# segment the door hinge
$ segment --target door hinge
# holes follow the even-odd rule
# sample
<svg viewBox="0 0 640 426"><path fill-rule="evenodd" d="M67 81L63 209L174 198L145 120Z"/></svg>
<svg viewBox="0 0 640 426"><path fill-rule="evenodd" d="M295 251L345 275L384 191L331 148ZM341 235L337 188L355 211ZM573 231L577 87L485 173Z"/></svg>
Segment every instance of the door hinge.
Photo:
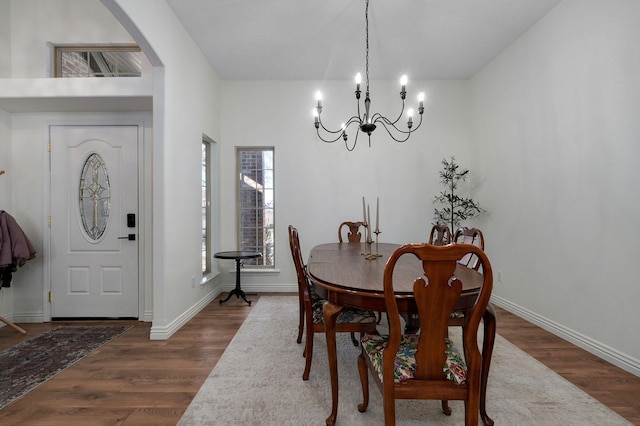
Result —
<svg viewBox="0 0 640 426"><path fill-rule="evenodd" d="M52 301L52 291L49 291L48 296L49 302L51 305Z"/></svg>
<svg viewBox="0 0 640 426"><path fill-rule="evenodd" d="M48 144L48 152L51 152L51 142L49 139Z"/></svg>
<svg viewBox="0 0 640 426"><path fill-rule="evenodd" d="M48 227L51 228L51 216L48 216Z"/></svg>

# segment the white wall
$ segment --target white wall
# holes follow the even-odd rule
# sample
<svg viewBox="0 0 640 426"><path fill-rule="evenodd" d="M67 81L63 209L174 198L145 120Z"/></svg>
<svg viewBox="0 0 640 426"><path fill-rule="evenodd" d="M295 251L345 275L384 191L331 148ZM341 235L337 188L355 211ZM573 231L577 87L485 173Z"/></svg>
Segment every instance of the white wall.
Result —
<svg viewBox="0 0 640 426"><path fill-rule="evenodd" d="M633 0L565 0L473 79L473 168L485 180L477 197L490 205L491 215L486 225L487 249L495 270L503 271L503 282L497 282L494 292L511 309L638 374L640 370L640 340L638 336L640 289L637 282L639 276L640 228L636 223L640 215L640 170L637 163L640 158L640 50L640 2Z"/></svg>
<svg viewBox="0 0 640 426"><path fill-rule="evenodd" d="M10 52L11 29L10 14L10 0L0 0L0 52ZM0 78L5 78L10 75L11 67L11 55L6 53L0 56Z"/></svg>
<svg viewBox="0 0 640 426"><path fill-rule="evenodd" d="M194 314L205 298L215 296L215 283L200 286L201 268L201 143L203 133L216 141L220 140L220 83L218 77L166 3L152 0L103 0L104 4L119 18L141 46L153 49L152 62L154 66L154 102L153 221L153 248L154 316L151 338L167 338ZM192 285L194 278L198 283Z"/></svg>
<svg viewBox="0 0 640 426"><path fill-rule="evenodd" d="M468 164L471 156L467 148L470 142L470 100L467 82L453 81L409 82L408 102L415 108L418 91L426 91L427 97L423 126L404 144L396 143L388 137L382 128L376 130L372 136L370 149L365 134L360 135L356 149L348 153L343 143L325 144L317 138L311 113L315 103L315 91L321 88L324 98L323 120L327 126L337 128L356 111L353 82L249 82L225 81L222 85L222 173L222 250L232 250L237 248L235 191L236 187L235 146L275 146L276 268L282 272L278 275L251 274L249 270L243 270L243 288L255 291L277 285L289 285L289 291L296 291L295 277L288 241L287 227L290 223L298 228L305 258L313 245L337 240L337 227L344 220L362 220L362 196L371 204L374 221L376 197L380 196L380 242L426 241L432 223L433 209L432 199L440 190L438 172L443 158L455 155L462 164ZM397 82L371 82L372 110L395 118L401 107ZM225 276L225 282L232 283L233 275ZM356 137L354 129L349 138Z"/></svg>
<svg viewBox="0 0 640 426"><path fill-rule="evenodd" d="M95 80L74 79L72 86L86 97L77 99L84 107L74 109L85 113L56 113L56 102L31 102L37 112L44 106L53 107L40 113L12 113L0 110L0 167L8 172L0 178L0 207L10 211L37 249L37 258L29 262L14 275L11 290L12 300L9 315L16 323L48 320L45 294L47 290L46 267L48 228L46 219L48 212L48 124L122 123L130 119L131 114L122 115L103 113L91 115L91 95L97 93L106 97L118 96L117 84L108 84L96 92ZM12 0L0 2L0 10L8 12L2 19L10 19L10 25L0 31L0 44L8 46L11 73L2 81L4 104L10 106L13 98L21 107L26 88L30 98L35 86L45 99L54 100L69 94L59 90L61 80L47 78L51 59L49 46L51 42L69 43L73 42L98 43L111 41L132 43L134 41L103 5L96 1L37 0L23 1ZM150 77L129 80L134 86L142 88ZM149 280L145 284L145 297L149 298L152 293ZM152 310L148 299L146 311ZM139 123L142 118L138 117L131 119ZM150 136L150 128L145 133Z"/></svg>
<svg viewBox="0 0 640 426"><path fill-rule="evenodd" d="M9 171L11 166L11 115L0 109L0 170ZM7 210L11 208L11 187L10 183L11 179L10 174L5 174L0 177L0 209Z"/></svg>
<svg viewBox="0 0 640 426"><path fill-rule="evenodd" d="M0 170L4 170L8 172L0 176L0 210L4 210L9 212L12 210L11 195L11 171L10 167L11 163L11 137L10 114L0 110ZM12 319L13 309L12 302L13 288L4 288L0 290L0 316L10 319Z"/></svg>
<svg viewBox="0 0 640 426"><path fill-rule="evenodd" d="M75 0L11 0L11 77L16 78L50 77L52 66L51 44L104 43L133 43L132 38L99 1Z"/></svg>

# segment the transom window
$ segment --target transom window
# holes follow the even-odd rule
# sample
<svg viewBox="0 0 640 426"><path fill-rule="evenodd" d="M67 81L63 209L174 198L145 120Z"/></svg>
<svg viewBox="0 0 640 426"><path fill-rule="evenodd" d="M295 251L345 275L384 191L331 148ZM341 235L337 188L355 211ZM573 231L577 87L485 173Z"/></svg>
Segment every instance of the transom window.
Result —
<svg viewBox="0 0 640 426"><path fill-rule="evenodd" d="M142 56L141 49L137 46L122 46L93 45L89 46L59 46L55 48L55 77L140 77L142 73Z"/></svg>
<svg viewBox="0 0 640 426"><path fill-rule="evenodd" d="M274 251L274 232L274 147L269 147L237 148L237 160L238 180L237 189L238 211L238 245L240 250L254 250L262 253L262 258L244 260L245 265L271 267L275 266Z"/></svg>

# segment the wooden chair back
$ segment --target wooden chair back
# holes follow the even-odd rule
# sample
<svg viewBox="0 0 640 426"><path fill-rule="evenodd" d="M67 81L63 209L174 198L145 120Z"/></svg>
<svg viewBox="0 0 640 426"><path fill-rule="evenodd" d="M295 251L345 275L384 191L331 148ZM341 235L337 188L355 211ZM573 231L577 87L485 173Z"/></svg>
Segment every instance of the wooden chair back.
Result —
<svg viewBox="0 0 640 426"><path fill-rule="evenodd" d="M303 301L304 297L309 297L309 287L306 274L304 262L300 246L299 237L297 229L290 224L288 228L289 232L289 242L297 277L299 294Z"/></svg>
<svg viewBox="0 0 640 426"><path fill-rule="evenodd" d="M343 241L343 228L347 227L348 229L346 237L348 242L361 242L362 235L359 228L364 226L364 222L356 222L346 221L341 223L338 230L338 234L339 242L342 243Z"/></svg>
<svg viewBox="0 0 640 426"><path fill-rule="evenodd" d="M478 341L478 328L490 299L493 282L491 266L484 252L474 245L459 244L440 247L429 244L407 244L398 248L388 260L384 275L384 294L389 320L389 341L383 355L383 380L379 385L383 390L385 413L385 424L395 424L395 399L415 399L464 400L466 424L478 425L480 383L482 356ZM414 281L413 292L419 312L420 332L417 343L416 360L417 365L413 379L403 383L394 382L395 359L404 333L394 290L394 268L398 261L406 255L414 261L421 262L424 275ZM446 378L443 368L446 358L449 319L460 301L463 286L461 279L471 279L472 276L481 286L477 295L464 302L465 306L472 306L467 310L463 339L464 357L467 368L467 379L460 385ZM469 270L457 272L458 260L468 253L478 256L484 274Z"/></svg>
<svg viewBox="0 0 640 426"><path fill-rule="evenodd" d="M451 241L451 232L448 226L444 224L435 224L432 228L429 237L429 244L440 246L448 245Z"/></svg>
<svg viewBox="0 0 640 426"><path fill-rule="evenodd" d="M462 227L457 229L453 239L453 243L458 244L470 244L476 246L484 252L484 238L482 233L479 229L475 228ZM469 253L458 262L477 271L480 267L477 256Z"/></svg>

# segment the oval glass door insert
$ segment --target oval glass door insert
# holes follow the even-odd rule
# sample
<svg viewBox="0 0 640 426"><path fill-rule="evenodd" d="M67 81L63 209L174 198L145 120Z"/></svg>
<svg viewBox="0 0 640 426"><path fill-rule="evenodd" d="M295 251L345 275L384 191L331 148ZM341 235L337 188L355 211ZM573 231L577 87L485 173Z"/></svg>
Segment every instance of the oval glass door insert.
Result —
<svg viewBox="0 0 640 426"><path fill-rule="evenodd" d="M100 239L106 229L109 218L110 208L110 190L109 175L105 164L101 156L96 153L92 153L87 159L84 164L80 175L79 190L79 205L81 221L84 229L87 235L91 240L96 241Z"/></svg>

